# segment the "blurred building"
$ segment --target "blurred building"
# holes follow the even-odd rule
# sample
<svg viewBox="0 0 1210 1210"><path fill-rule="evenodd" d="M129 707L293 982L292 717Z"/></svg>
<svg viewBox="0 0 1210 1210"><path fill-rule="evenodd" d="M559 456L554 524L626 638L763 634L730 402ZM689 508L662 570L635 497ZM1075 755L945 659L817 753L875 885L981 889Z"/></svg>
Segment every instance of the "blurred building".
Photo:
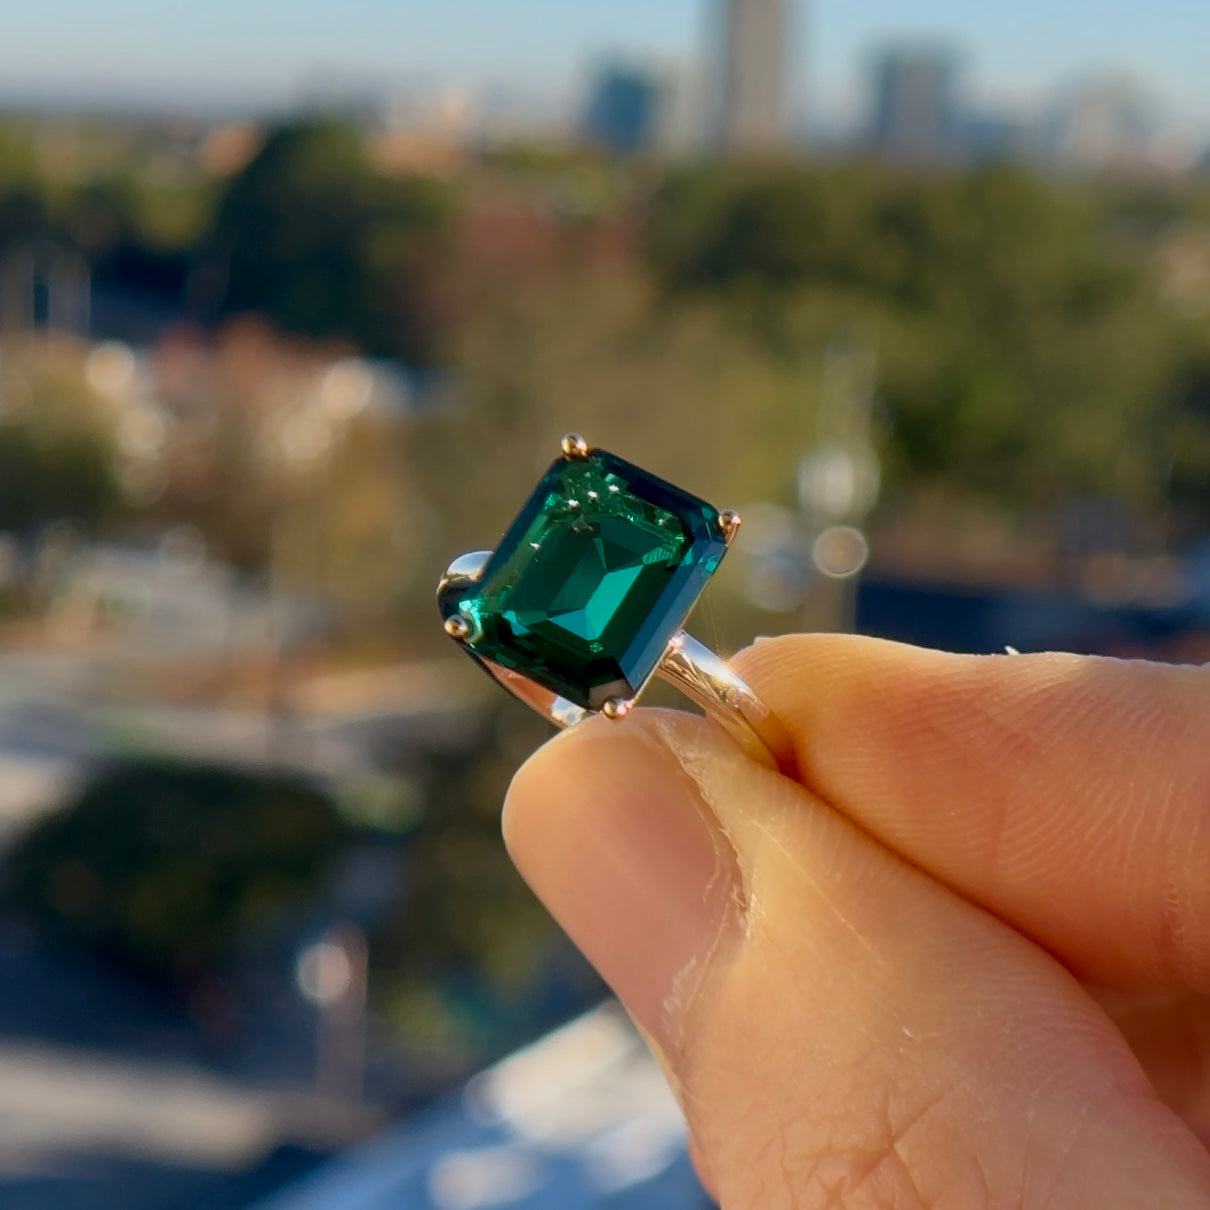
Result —
<svg viewBox="0 0 1210 1210"><path fill-rule="evenodd" d="M963 120L958 97L959 59L951 49L943 45L895 46L885 49L875 61L872 76L872 112L870 136L873 147L882 154L901 163L924 165L948 162L960 155Z"/></svg>
<svg viewBox="0 0 1210 1210"><path fill-rule="evenodd" d="M706 74L699 65L676 64L665 67L661 77L661 102L655 143L661 153L674 157L700 154L706 147L706 118L709 95Z"/></svg>
<svg viewBox="0 0 1210 1210"><path fill-rule="evenodd" d="M619 155L630 155L650 147L659 132L664 99L661 80L651 72L632 64L616 62L606 64L597 74L591 87L582 125L583 134L591 142Z"/></svg>
<svg viewBox="0 0 1210 1210"><path fill-rule="evenodd" d="M774 151L787 146L791 137L789 107L792 19L791 0L723 0L718 16L722 47L721 102L718 109L716 139L720 151L735 154Z"/></svg>
<svg viewBox="0 0 1210 1210"><path fill-rule="evenodd" d="M1037 122L1020 115L989 110L965 115L961 118L959 139L961 155L966 159L979 163L1028 160L1036 158L1039 142Z"/></svg>
<svg viewBox="0 0 1210 1210"><path fill-rule="evenodd" d="M1136 81L1122 74L1109 74L1088 78L1063 92L1052 108L1045 125L1044 148L1047 158L1057 165L1083 171L1102 171L1147 166L1160 126L1157 109L1152 99Z"/></svg>
<svg viewBox="0 0 1210 1210"><path fill-rule="evenodd" d="M73 248L47 240L32 240L0 250L0 331L19 332L44 330L84 335L89 331L92 289L91 272L82 255Z"/></svg>

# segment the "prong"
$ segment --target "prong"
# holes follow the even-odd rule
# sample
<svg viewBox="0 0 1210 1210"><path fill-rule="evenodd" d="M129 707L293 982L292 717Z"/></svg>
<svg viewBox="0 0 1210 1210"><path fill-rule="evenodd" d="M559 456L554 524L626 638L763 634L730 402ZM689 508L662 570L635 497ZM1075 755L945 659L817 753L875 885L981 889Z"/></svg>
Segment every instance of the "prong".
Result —
<svg viewBox="0 0 1210 1210"><path fill-rule="evenodd" d="M566 459L582 459L587 457L589 453L589 447L583 436L573 432L565 435L561 441L561 450Z"/></svg>
<svg viewBox="0 0 1210 1210"><path fill-rule="evenodd" d="M491 558L491 551L477 551L460 557L453 562L439 581L436 594L438 606L443 615L451 617L458 612L458 603L465 598L469 590L482 579L483 572ZM447 624L447 632L460 641L465 641L457 634L448 630Z"/></svg>
<svg viewBox="0 0 1210 1210"><path fill-rule="evenodd" d="M725 509L719 515L719 523L727 543L733 542L742 524L742 519L739 513L732 509Z"/></svg>
<svg viewBox="0 0 1210 1210"><path fill-rule="evenodd" d="M441 578L438 588L439 595L453 585L467 585L479 581L492 555L491 551L476 551L459 557L451 563Z"/></svg>
<svg viewBox="0 0 1210 1210"><path fill-rule="evenodd" d="M451 637L460 642L466 642L471 635L472 627L465 617L460 614L454 614L447 618L444 623L445 632Z"/></svg>
<svg viewBox="0 0 1210 1210"><path fill-rule="evenodd" d="M609 699L604 703L601 712L606 718L616 721L624 719L631 711L634 705L632 700L615 697Z"/></svg>

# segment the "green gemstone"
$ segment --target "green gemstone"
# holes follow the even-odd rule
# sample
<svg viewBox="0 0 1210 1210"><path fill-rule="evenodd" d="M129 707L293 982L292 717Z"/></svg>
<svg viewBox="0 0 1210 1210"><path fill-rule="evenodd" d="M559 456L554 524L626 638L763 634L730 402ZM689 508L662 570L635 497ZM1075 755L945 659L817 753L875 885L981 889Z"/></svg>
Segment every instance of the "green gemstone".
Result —
<svg viewBox="0 0 1210 1210"><path fill-rule="evenodd" d="M611 697L632 698L647 680L727 549L717 509L605 451L594 451L585 458L560 459L552 465L494 553L475 588L457 601L457 608L472 624L471 650L478 656L524 674L583 708L598 709Z"/></svg>

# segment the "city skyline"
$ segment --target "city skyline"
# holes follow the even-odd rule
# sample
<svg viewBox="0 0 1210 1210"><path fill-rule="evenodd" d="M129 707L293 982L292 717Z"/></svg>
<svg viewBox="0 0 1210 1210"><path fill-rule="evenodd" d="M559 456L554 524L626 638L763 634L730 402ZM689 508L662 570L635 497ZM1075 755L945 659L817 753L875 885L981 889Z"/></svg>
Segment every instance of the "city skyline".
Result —
<svg viewBox="0 0 1210 1210"><path fill-rule="evenodd" d="M299 0L288 11L282 0L215 0L202 10L155 5L149 0L54 0L10 15L0 53L0 102L85 103L248 109L286 106L297 100L310 80L325 73L392 81L415 79L525 94L555 105L574 98L592 61L613 53L678 63L701 61L708 51L709 0L617 0L569 6L559 0L466 0L457 6L423 4L416 0L353 0L339 7ZM866 85L870 56L887 40L940 38L962 50L984 98L1008 105L1039 99L1062 80L1114 67L1142 79L1184 121L1210 126L1210 82L1200 60L1205 25L1200 0L1164 0L1145 9L1119 0L1074 0L1057 13L1039 0L1025 0L1010 9L977 10L959 0L921 0L908 14L891 0L869 0L856 12L840 0L814 0L795 35L799 87L794 110L827 120L853 116Z"/></svg>

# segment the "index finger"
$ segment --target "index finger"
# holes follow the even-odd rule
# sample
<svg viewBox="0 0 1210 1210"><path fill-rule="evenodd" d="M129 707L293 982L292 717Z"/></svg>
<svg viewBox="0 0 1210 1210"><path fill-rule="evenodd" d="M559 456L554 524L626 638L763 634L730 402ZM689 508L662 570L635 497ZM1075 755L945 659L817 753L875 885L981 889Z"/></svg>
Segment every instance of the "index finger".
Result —
<svg viewBox="0 0 1210 1210"><path fill-rule="evenodd" d="M1044 945L1081 977L1113 987L1174 986L1210 992L1210 669L1064 655L958 656L853 636L797 635L762 642L736 656L734 665L792 732L803 782L889 847Z"/></svg>

